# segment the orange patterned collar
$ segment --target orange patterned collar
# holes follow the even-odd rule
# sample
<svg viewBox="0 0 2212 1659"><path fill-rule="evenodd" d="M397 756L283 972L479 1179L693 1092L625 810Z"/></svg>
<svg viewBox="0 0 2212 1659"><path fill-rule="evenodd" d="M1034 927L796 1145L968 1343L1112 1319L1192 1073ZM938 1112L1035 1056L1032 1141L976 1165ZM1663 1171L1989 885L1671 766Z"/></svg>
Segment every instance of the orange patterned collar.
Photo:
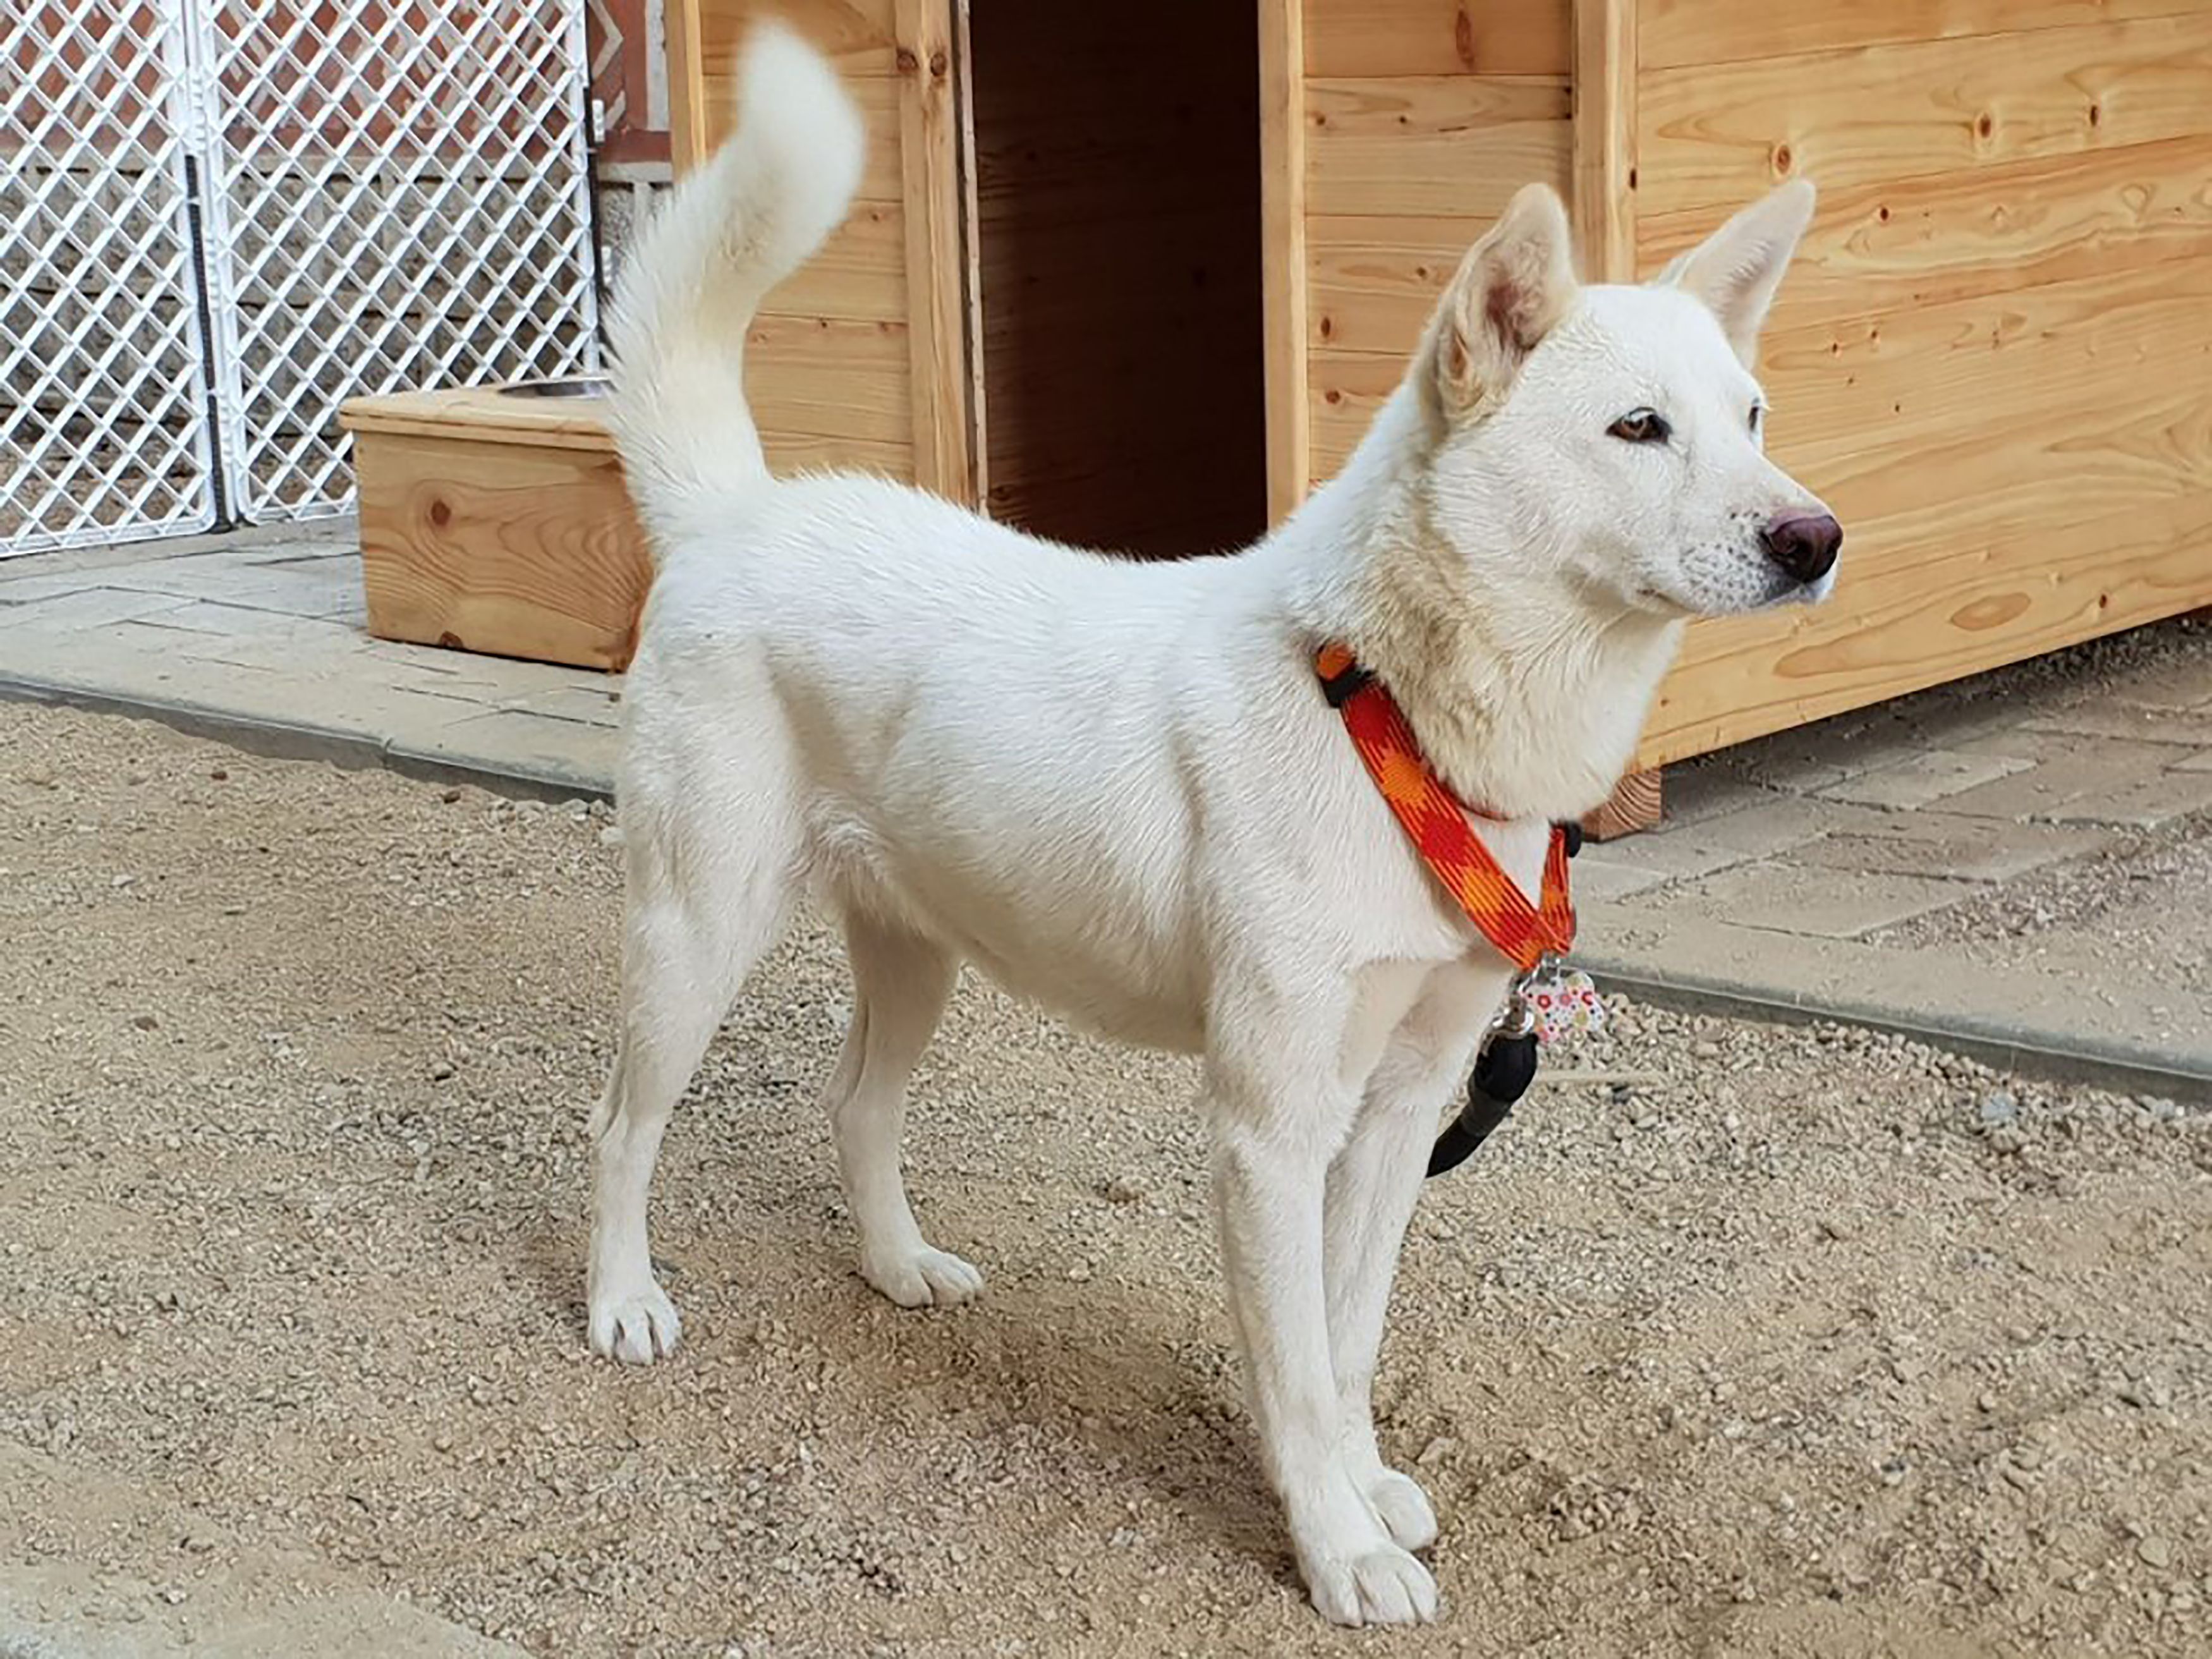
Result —
<svg viewBox="0 0 2212 1659"><path fill-rule="evenodd" d="M1315 665L1327 697L1340 714L1361 759L1421 860L1480 932L1523 975L1534 971L1548 954L1565 954L1574 939L1576 922L1569 890L1567 834L1564 826L1553 825L1542 879L1540 903L1534 906L1501 866L1468 822L1468 812L1495 820L1497 815L1464 805L1429 766L1405 717L1390 692L1341 645L1330 644L1318 651Z"/></svg>

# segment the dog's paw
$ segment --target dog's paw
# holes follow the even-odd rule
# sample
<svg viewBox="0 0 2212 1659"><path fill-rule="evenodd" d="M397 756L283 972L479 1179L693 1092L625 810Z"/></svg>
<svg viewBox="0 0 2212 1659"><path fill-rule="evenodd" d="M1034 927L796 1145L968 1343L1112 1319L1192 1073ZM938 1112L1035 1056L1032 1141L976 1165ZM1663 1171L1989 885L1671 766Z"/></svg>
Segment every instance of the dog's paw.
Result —
<svg viewBox="0 0 2212 1659"><path fill-rule="evenodd" d="M980 1271L962 1258L950 1253L925 1247L908 1252L875 1257L862 1256L861 1275L891 1302L903 1308L958 1305L973 1300L982 1290L983 1278Z"/></svg>
<svg viewBox="0 0 2212 1659"><path fill-rule="evenodd" d="M1439 1529L1435 1512L1422 1487L1410 1477L1386 1468L1365 1486L1364 1495L1395 1544L1411 1553L1425 1549L1435 1541Z"/></svg>
<svg viewBox="0 0 2212 1659"><path fill-rule="evenodd" d="M675 1353L680 1334L680 1321L674 1305L658 1285L648 1284L642 1291L627 1295L593 1296L591 1302L588 1323L589 1343L593 1352L629 1364L647 1364Z"/></svg>
<svg viewBox="0 0 2212 1659"><path fill-rule="evenodd" d="M1304 1571L1310 1595L1316 1609L1333 1623L1348 1626L1425 1623L1435 1620L1439 1607L1438 1590L1429 1571L1409 1553L1395 1546L1386 1545L1346 1559L1326 1559L1309 1565Z"/></svg>

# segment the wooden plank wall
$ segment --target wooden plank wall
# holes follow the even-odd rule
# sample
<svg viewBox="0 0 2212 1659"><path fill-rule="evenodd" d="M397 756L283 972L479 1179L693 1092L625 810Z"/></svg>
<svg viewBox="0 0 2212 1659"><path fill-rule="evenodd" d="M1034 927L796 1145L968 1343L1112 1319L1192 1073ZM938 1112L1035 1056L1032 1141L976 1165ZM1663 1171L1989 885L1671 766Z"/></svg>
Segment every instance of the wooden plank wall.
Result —
<svg viewBox="0 0 2212 1659"><path fill-rule="evenodd" d="M746 350L746 386L774 469L866 468L911 481L918 475L908 265L909 214L902 135L898 0L669 0L672 144L679 172L726 137L735 103L734 75L750 26L759 16L779 16L832 58L867 122L868 155L853 213L809 264L769 297L750 331Z"/></svg>
<svg viewBox="0 0 2212 1659"><path fill-rule="evenodd" d="M1321 482L1338 470L1402 373L1437 292L1467 250L1522 184L1542 179L1570 191L1570 0L1304 0L1301 67L1305 327L1308 368L1307 483Z"/></svg>
<svg viewBox="0 0 2212 1659"><path fill-rule="evenodd" d="M1155 556L1225 550L1255 538L1265 526L1255 10L1172 0L1027 0L974 8L971 50L988 502L991 515L1059 538Z"/></svg>
<svg viewBox="0 0 2212 1659"><path fill-rule="evenodd" d="M1773 315L1764 349L1776 455L1832 502L1848 528L1844 581L1826 608L1694 627L1648 732L1640 763L1650 767L2212 602L2212 0L1304 0L1293 52L1303 153L1304 283L1277 280L1278 310L1303 316L1309 430L1299 488L1336 470L1400 375L1435 294L1465 247L1521 183L1548 178L1573 200L1571 125L1611 157L1583 156L1577 219L1587 241L1604 203L1591 187L1597 172L1635 175L1583 262L1615 276L1647 275L1771 185L1802 173L1821 186L1821 210ZM1623 41L1637 59L1571 97L1578 51L1587 73Z"/></svg>
<svg viewBox="0 0 2212 1659"><path fill-rule="evenodd" d="M2212 602L2212 0L1886 0L1844 8L1826 0L1643 0L1638 102L1638 251L1648 271L1770 184L1802 173L1823 191L1817 222L1778 301L1764 348L1774 453L1833 504L1848 529L1843 580L1823 610L1696 628L1646 737L1647 763L1684 756Z"/></svg>

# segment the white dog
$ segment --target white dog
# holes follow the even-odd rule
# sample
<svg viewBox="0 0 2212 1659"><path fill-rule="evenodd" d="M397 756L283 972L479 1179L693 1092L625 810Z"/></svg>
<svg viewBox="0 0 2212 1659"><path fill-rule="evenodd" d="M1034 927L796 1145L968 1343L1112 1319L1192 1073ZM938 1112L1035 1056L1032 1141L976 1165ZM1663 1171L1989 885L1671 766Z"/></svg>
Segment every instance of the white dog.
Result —
<svg viewBox="0 0 2212 1659"><path fill-rule="evenodd" d="M1824 507L1762 455L1754 337L1813 206L1803 184L1777 190L1648 287L1579 287L1557 196L1524 189L1450 282L1406 377L1345 471L1260 544L1235 556L1146 564L1049 544L910 489L866 477L770 477L741 391L740 345L760 300L837 225L861 171L862 128L828 65L792 36L769 27L748 48L737 136L677 192L637 245L616 310L617 432L659 563L629 680L620 793L629 880L619 1053L598 1113L588 1337L598 1352L643 1364L676 1347L678 1317L652 1273L645 1223L649 1179L670 1111L736 994L809 888L843 922L857 990L828 1103L864 1278L900 1306L958 1304L978 1293L980 1273L918 1230L900 1175L902 1093L963 960L1079 1024L1124 1042L1202 1054L1222 1254L1258 1432L1313 1601L1346 1625L1429 1620L1438 1592L1414 1552L1437 1532L1428 1498L1378 1450L1369 1403L1387 1297L1431 1137L1509 984L1510 969L1417 858L1316 681L1316 647L1340 641L1396 696L1436 775L1486 814L1478 831L1507 873L1533 893L1552 823L1594 809L1621 775L1686 620L1823 596L1841 532Z"/></svg>

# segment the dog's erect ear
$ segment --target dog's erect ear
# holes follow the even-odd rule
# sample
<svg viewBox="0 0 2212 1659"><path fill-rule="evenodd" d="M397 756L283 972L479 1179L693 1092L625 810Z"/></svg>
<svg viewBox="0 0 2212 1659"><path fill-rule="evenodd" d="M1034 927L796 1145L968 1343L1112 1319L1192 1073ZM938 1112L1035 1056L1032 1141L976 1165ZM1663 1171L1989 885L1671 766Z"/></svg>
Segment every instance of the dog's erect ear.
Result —
<svg viewBox="0 0 2212 1659"><path fill-rule="evenodd" d="M1571 309L1577 290L1566 213L1554 190L1533 184L1516 192L1501 218L1467 253L1432 319L1421 366L1436 411L1449 420L1493 403L1507 391L1527 355Z"/></svg>
<svg viewBox="0 0 2212 1659"><path fill-rule="evenodd" d="M1798 179L1779 187L1735 216L1701 245L1674 260L1657 281L1678 286L1711 309L1741 361L1748 368L1755 364L1759 333L1784 271L1813 215L1816 193L1809 181Z"/></svg>

